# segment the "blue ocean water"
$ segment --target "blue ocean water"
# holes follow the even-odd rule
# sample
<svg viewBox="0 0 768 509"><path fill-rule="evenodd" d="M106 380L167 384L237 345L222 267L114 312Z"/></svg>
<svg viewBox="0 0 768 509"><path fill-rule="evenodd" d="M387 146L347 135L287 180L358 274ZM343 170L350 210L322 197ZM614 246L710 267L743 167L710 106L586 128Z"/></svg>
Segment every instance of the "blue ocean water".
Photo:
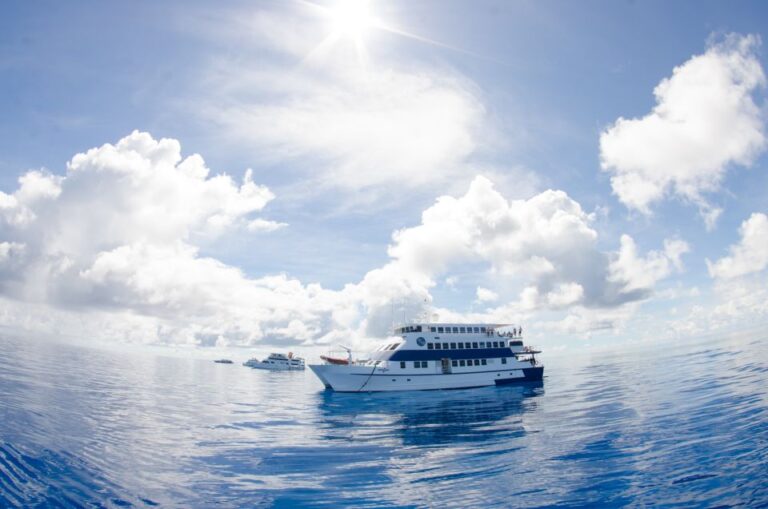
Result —
<svg viewBox="0 0 768 509"><path fill-rule="evenodd" d="M356 395L325 392L311 372L273 373L197 360L90 349L45 341L0 337L0 506L47 507L107 506L256 507L533 507L632 506L687 507L768 506L768 349L764 338L755 336L652 346L615 353L543 355L547 376L542 384L450 391Z"/></svg>

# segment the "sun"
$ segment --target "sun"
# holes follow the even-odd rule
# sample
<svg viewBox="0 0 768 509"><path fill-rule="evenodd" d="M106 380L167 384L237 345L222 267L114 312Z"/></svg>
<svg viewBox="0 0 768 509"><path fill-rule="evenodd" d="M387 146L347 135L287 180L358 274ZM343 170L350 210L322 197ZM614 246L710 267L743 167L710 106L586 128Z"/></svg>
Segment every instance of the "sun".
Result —
<svg viewBox="0 0 768 509"><path fill-rule="evenodd" d="M340 0L330 8L329 13L333 28L333 32L340 36L346 36L356 39L361 37L375 24L371 14L369 2L365 0Z"/></svg>
<svg viewBox="0 0 768 509"><path fill-rule="evenodd" d="M365 66L368 59L366 45L372 41L367 40L369 33L377 31L389 33L426 43L447 48L454 49L446 45L402 30L382 20L371 8L372 0L331 0L327 2L320 3L310 0L299 0L300 3L310 8L324 19L328 32L324 38L309 53L302 62L308 64L322 60L327 59L331 50L336 47L351 43L356 50L358 61L361 65Z"/></svg>

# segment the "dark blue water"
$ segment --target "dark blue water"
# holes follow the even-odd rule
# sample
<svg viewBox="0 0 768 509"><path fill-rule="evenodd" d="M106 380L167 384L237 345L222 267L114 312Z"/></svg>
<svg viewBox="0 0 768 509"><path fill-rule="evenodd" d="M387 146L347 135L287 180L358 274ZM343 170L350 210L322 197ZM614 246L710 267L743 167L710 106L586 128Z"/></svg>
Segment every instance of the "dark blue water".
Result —
<svg viewBox="0 0 768 509"><path fill-rule="evenodd" d="M544 356L548 374L543 384L453 391L351 395L326 393L311 373L273 373L206 361L121 353L4 337L0 339L0 506L57 506L310 507L473 507L682 506L687 507L768 506L768 348L763 340L737 338L668 348L657 345L618 354Z"/></svg>

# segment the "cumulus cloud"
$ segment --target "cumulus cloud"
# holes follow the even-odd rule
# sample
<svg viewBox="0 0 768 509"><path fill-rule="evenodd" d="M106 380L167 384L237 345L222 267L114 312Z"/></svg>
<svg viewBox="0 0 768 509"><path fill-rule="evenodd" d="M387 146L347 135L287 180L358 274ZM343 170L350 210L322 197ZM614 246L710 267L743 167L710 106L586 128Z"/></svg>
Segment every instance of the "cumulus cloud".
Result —
<svg viewBox="0 0 768 509"><path fill-rule="evenodd" d="M681 266L680 256L687 250L687 244L678 240L667 241L664 253L651 252L645 257L639 256L631 237L624 236L620 253L604 253L597 248L598 234L591 226L593 218L564 192L548 190L527 200L506 200L485 177L476 177L463 197L442 196L434 205L423 212L420 225L395 232L389 252L398 271L411 277L417 276L430 284L436 276L448 272L450 268L469 263L486 263L491 273L501 281L516 282L526 286L520 295L520 307L528 309L545 307L560 308L578 304L590 307L611 307L648 297L656 283Z"/></svg>
<svg viewBox="0 0 768 509"><path fill-rule="evenodd" d="M641 118L630 119L620 118L602 133L600 139L600 155L602 169L610 173L613 191L626 206L647 214L652 204L669 194L677 195L698 205L708 227L713 226L722 210L708 203L705 194L718 189L728 166L734 164L749 166L766 146L764 115L754 101L753 95L756 90L765 86L765 75L755 53L760 41L756 36L732 36L717 44L711 45L704 54L695 56L672 71L672 76L661 81L654 90L657 103L652 112Z"/></svg>
<svg viewBox="0 0 768 509"><path fill-rule="evenodd" d="M638 256L636 244L630 236L622 235L620 242L620 250L609 266L609 280L620 282L624 291L629 292L653 287L657 281L666 277L675 269L679 271L682 267L681 256L690 250L688 244L680 239L664 240L664 251L652 251L644 257Z"/></svg>
<svg viewBox="0 0 768 509"><path fill-rule="evenodd" d="M740 236L740 242L729 248L730 255L722 258L713 263L707 260L708 271L711 277L722 279L728 279L764 270L768 263L768 215L761 213L754 213L742 223L739 230Z"/></svg>
<svg viewBox="0 0 768 509"><path fill-rule="evenodd" d="M267 343L318 345L387 335L394 320L416 317L432 303L431 287L468 263L484 265L503 288L525 288L517 301L510 301L483 287L476 289L481 302L502 302L499 307L486 311L484 316L513 316L539 309L613 308L648 297L656 283L678 267L686 246L681 241L668 241L663 252L640 255L630 237L623 238L619 253L604 253L597 249L597 233L591 226L592 217L562 191L546 191L527 200L506 200L485 177L477 177L461 197L442 196L422 214L421 224L394 232L388 262L338 290L328 290L317 284L307 284L283 274L250 277L234 267L200 253L199 244L225 232L270 231L283 224L256 217L274 197L270 190L254 183L249 170L240 183L225 175L212 175L199 154L182 158L179 142L169 139L155 140L147 133L134 132L113 145L109 143L73 157L63 177L37 170L23 175L14 193L0 195L0 320L35 325L34 310L49 305L55 312L57 328L65 324L135 339L141 330L143 340L206 345L247 345ZM456 313L441 310L443 319Z"/></svg>
<svg viewBox="0 0 768 509"><path fill-rule="evenodd" d="M498 300L498 294L489 289L482 287L477 287L476 291L476 295L477 301L482 302L492 302Z"/></svg>
<svg viewBox="0 0 768 509"><path fill-rule="evenodd" d="M0 291L9 298L53 305L66 310L130 312L166 320L165 331L174 330L173 338L194 337L204 343L227 341L247 343L297 330L294 320L302 318L306 329L323 330L337 297L314 285L304 285L283 275L249 279L238 269L199 255L196 240L211 238L229 230L244 229L265 231L277 229L283 224L251 217L275 198L269 189L254 183L249 170L239 184L226 174L212 175L199 154L182 158L178 141L170 139L155 140L147 133L134 132L113 145L109 143L73 157L63 177L33 170L19 178L19 188L12 194L0 193Z"/></svg>

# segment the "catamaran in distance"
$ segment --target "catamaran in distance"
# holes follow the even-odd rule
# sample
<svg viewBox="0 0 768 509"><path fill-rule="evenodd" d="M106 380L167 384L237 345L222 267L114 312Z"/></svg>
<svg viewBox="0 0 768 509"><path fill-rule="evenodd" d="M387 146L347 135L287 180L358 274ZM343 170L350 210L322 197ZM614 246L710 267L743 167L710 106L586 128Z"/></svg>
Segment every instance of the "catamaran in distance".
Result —
<svg viewBox="0 0 768 509"><path fill-rule="evenodd" d="M523 345L521 327L503 324L414 323L395 329L396 340L391 339L374 351L365 360L338 362L342 359L324 357L324 363L309 366L328 389L340 392L361 392L457 389L543 380L543 367L534 356L542 352Z"/></svg>

